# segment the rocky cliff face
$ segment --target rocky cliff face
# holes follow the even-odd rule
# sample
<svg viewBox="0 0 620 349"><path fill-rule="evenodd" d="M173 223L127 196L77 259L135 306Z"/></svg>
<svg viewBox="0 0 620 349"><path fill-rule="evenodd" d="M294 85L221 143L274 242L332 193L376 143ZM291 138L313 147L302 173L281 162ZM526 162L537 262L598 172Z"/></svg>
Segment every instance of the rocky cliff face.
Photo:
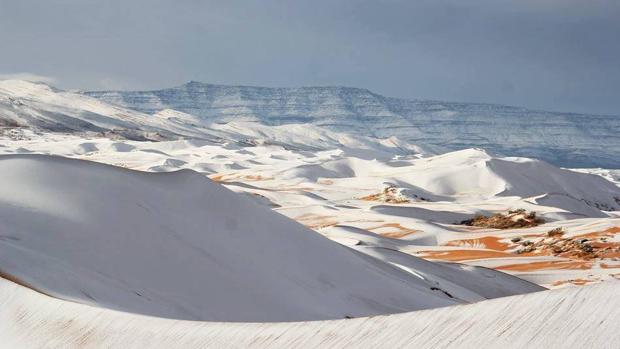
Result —
<svg viewBox="0 0 620 349"><path fill-rule="evenodd" d="M153 91L109 91L83 92L90 96L125 107L148 113L154 113L164 109L176 109L214 122L245 121L255 121L271 125L298 123L308 123L336 130L383 137L395 136L416 144L438 146L450 150L474 147L482 147L496 154L533 157L543 159L560 166L620 168L620 159L617 155L620 150L620 117L534 111L522 108L499 105L410 100L385 97L364 89L341 87L274 88L241 86L227 86L190 82L178 87Z"/></svg>

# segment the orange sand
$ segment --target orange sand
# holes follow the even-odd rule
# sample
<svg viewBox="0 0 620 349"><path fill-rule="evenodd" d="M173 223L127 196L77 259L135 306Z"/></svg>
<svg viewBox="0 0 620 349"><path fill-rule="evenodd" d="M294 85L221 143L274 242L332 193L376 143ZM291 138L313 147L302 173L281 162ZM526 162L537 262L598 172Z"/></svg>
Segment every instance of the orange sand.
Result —
<svg viewBox="0 0 620 349"><path fill-rule="evenodd" d="M518 271L522 272L542 270L555 269L577 269L584 270L592 268L593 262L568 260L569 261L544 261L521 264L513 264L496 267L496 269L500 270L513 271Z"/></svg>
<svg viewBox="0 0 620 349"><path fill-rule="evenodd" d="M298 222L312 229L318 229L336 225L339 222L333 218L335 217L329 216L324 216L311 213L307 213L294 218Z"/></svg>
<svg viewBox="0 0 620 349"><path fill-rule="evenodd" d="M481 245L485 246L485 248L498 251L503 251L507 250L510 246L508 243L500 242L501 238L494 236L486 236L481 238L468 239L456 240L449 241L445 246L470 246Z"/></svg>
<svg viewBox="0 0 620 349"><path fill-rule="evenodd" d="M579 279L572 279L570 280L560 280L556 281L551 285L554 286L559 286L565 284L570 283L574 285L581 286L586 284L589 283L595 282L595 280Z"/></svg>
<svg viewBox="0 0 620 349"><path fill-rule="evenodd" d="M519 257L513 254L504 252L489 250L475 250L458 250L436 251L421 251L420 257L425 258L442 260L447 261L461 261L481 259L496 258Z"/></svg>
<svg viewBox="0 0 620 349"><path fill-rule="evenodd" d="M369 228L366 230L372 231L377 230L383 228L393 228L397 229L396 231L384 233L380 233L378 234L384 237L397 239L413 234L419 231L412 229L404 227L397 223L386 223L381 225Z"/></svg>

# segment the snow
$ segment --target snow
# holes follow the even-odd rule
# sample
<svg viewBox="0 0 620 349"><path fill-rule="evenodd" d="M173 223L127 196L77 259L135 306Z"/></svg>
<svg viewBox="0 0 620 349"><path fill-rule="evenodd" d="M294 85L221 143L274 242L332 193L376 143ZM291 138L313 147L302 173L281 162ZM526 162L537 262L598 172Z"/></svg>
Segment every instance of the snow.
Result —
<svg viewBox="0 0 620 349"><path fill-rule="evenodd" d="M177 87L151 91L92 91L85 94L116 105L150 114L166 109L172 109L191 114L210 122L223 123L245 121L270 125L311 124L332 130L366 137L371 135L381 138L395 137L437 152L479 147L501 156L520 156L538 158L559 166L620 168L620 160L616 155L620 146L620 118L616 116L587 115L548 112L508 106L471 103L457 103L421 100L410 100L386 97L365 89L342 87L269 88L265 87L214 85L194 81Z"/></svg>
<svg viewBox="0 0 620 349"><path fill-rule="evenodd" d="M52 347L73 348L93 347L146 348L203 348L207 347L228 348L305 348L310 347L333 348L351 347L368 348L449 348L457 346L463 348L617 348L620 344L620 333L616 329L620 319L620 297L614 297L620 290L620 281L611 281L603 284L561 289L484 301L472 304L399 314L364 318L324 321L276 323L231 323L183 321L149 317L86 306L49 297L0 278L0 335L3 345L13 348Z"/></svg>
<svg viewBox="0 0 620 349"><path fill-rule="evenodd" d="M326 148L343 147L349 152L366 158L391 156L394 151L404 153L421 152L423 148L406 144L394 138L388 139L377 139L361 136L350 136L305 124L271 127L252 122L238 122L221 125L177 110L163 109L152 115L110 104L85 95L60 90L44 84L15 80L0 80L0 126L25 127L44 132L69 132L88 137L95 135L102 135L141 140L155 140L188 138L206 140L217 143L225 139L247 144L260 144L284 146L294 149L318 150Z"/></svg>
<svg viewBox="0 0 620 349"><path fill-rule="evenodd" d="M207 85L194 82L172 90L140 92L71 93L39 83L0 80L0 307L0 339L17 347L85 345L168 346L296 346L416 346L443 347L458 343L465 347L618 346L617 332L609 329L618 315L614 310L620 266L620 189L617 170L600 168L566 169L541 160L513 156L533 153L555 163L591 166L614 163L617 147L612 141L600 150L600 129L581 133L580 116L515 110L508 107L395 100L360 89L338 88L272 89ZM535 213L545 224L525 228L491 229L458 224L477 215L505 214L518 209ZM601 117L597 126L616 134L616 122ZM520 123L524 120L540 126L543 134ZM313 322L269 323L270 321L322 320ZM373 315L369 318L324 321ZM547 232L561 228L559 237ZM560 290L544 291L539 285Z"/></svg>
<svg viewBox="0 0 620 349"><path fill-rule="evenodd" d="M40 127L51 130L66 131L70 130L79 131L98 131L119 129L132 130L140 129L142 124L148 125L148 115L107 104L92 98L58 90L42 83L37 83L15 80L0 80L0 109L2 122L11 125L34 127ZM145 129L150 129L147 125Z"/></svg>
<svg viewBox="0 0 620 349"><path fill-rule="evenodd" d="M541 290L538 286L507 276L504 285L495 285L495 276L478 275L479 283L461 293L456 290L449 296L436 290L429 264L409 255L410 263L423 263L430 278L421 279L389 264L343 247L264 207L256 204L189 170L158 174L139 172L85 161L37 155L0 156L0 230L5 232L0 243L0 263L3 272L46 294L80 302L145 314L182 319L229 321L280 321L325 319L408 311L457 304L461 302ZM436 264L437 270L445 273L445 267ZM462 271L462 279L472 273Z"/></svg>
<svg viewBox="0 0 620 349"><path fill-rule="evenodd" d="M391 140L382 142L394 146L407 143L416 144L418 149L437 153L474 147L482 147L494 154L533 157L561 166L620 168L615 152L619 146L614 135L620 132L620 123L617 117L543 112L505 106L404 100L381 96L367 90L341 87L314 87L291 89L275 89L255 87L210 85L194 82L175 88L153 91L115 91L74 93L59 90L44 84L15 80L2 80L0 84L0 125L4 123L32 126L54 131L87 130L91 132L107 132L133 139L168 139L181 136L209 139L218 138L210 130L216 125L233 122L248 125L288 126L303 124L364 138L370 136ZM599 139L605 139L606 144L602 147Z"/></svg>
<svg viewBox="0 0 620 349"><path fill-rule="evenodd" d="M614 259L570 264L572 260L558 256L515 255L518 247L509 240L516 237L545 235L547 231L559 227L571 234L597 234L612 243L617 235L604 232L620 226L618 212L605 210L614 207L620 194L620 188L598 176L557 168L544 162L520 158L497 158L477 148L433 156L416 154L403 155L403 149L414 147L402 143L396 148L386 148L369 139L353 138L310 126L304 134L304 127L294 128L233 124L219 125L220 130L228 130L218 142L193 139L153 142L145 142L49 133L32 134L22 129L19 137L7 136L1 141L0 154L42 153L91 160L142 171L163 172L192 169L210 177L258 204L289 217L327 237L348 246L359 244L390 248L410 255L433 259L455 261L495 268L509 267L518 263L537 263L541 257L559 263L526 272L509 269L505 271L549 287L572 280L582 279L598 282L615 273L620 266ZM516 209L532 210L548 222L538 227L506 230L476 229L454 224L478 214L489 215ZM305 144L313 142L315 131L332 139L320 148ZM386 202L383 192L390 187L401 201L394 203ZM295 139L297 146L275 145L274 140ZM353 141L362 142L353 156L346 144ZM254 136L252 145L241 141ZM572 268L568 274L564 269L567 265ZM363 199L375 195L377 199Z"/></svg>

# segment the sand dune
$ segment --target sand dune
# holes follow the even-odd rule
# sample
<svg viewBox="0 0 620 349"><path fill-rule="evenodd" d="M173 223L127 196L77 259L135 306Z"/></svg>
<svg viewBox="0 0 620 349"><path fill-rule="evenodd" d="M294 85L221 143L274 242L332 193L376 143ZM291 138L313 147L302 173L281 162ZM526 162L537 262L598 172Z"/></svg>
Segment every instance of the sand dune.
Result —
<svg viewBox="0 0 620 349"><path fill-rule="evenodd" d="M45 294L89 304L145 314L182 319L232 321L290 321L353 317L439 307L470 301L477 290L472 288L446 293L433 278L432 270L426 269L427 277L420 278L417 274L343 247L291 220L226 189L195 172L187 170L161 174L144 173L86 161L36 155L0 156L0 226L3 232L0 242L0 264L2 272ZM508 275L502 286L482 271L478 271L480 299L536 291L543 289ZM471 271L461 271L462 277L467 278ZM440 273L444 266L434 265ZM415 263L417 257L408 256Z"/></svg>

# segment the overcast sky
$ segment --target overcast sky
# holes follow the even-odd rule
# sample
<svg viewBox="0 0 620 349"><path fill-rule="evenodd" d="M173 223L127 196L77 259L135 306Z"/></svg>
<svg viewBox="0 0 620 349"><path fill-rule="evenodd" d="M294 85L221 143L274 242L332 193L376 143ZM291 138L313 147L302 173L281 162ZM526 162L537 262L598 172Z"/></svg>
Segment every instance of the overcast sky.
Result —
<svg viewBox="0 0 620 349"><path fill-rule="evenodd" d="M620 115L620 0L453 0L365 1L311 0L303 1L99 0L0 0L0 77L39 75L62 89L152 89L173 86L192 80L215 83L278 86L337 85L364 87L385 95L399 97L499 103L525 106L540 109Z"/></svg>

